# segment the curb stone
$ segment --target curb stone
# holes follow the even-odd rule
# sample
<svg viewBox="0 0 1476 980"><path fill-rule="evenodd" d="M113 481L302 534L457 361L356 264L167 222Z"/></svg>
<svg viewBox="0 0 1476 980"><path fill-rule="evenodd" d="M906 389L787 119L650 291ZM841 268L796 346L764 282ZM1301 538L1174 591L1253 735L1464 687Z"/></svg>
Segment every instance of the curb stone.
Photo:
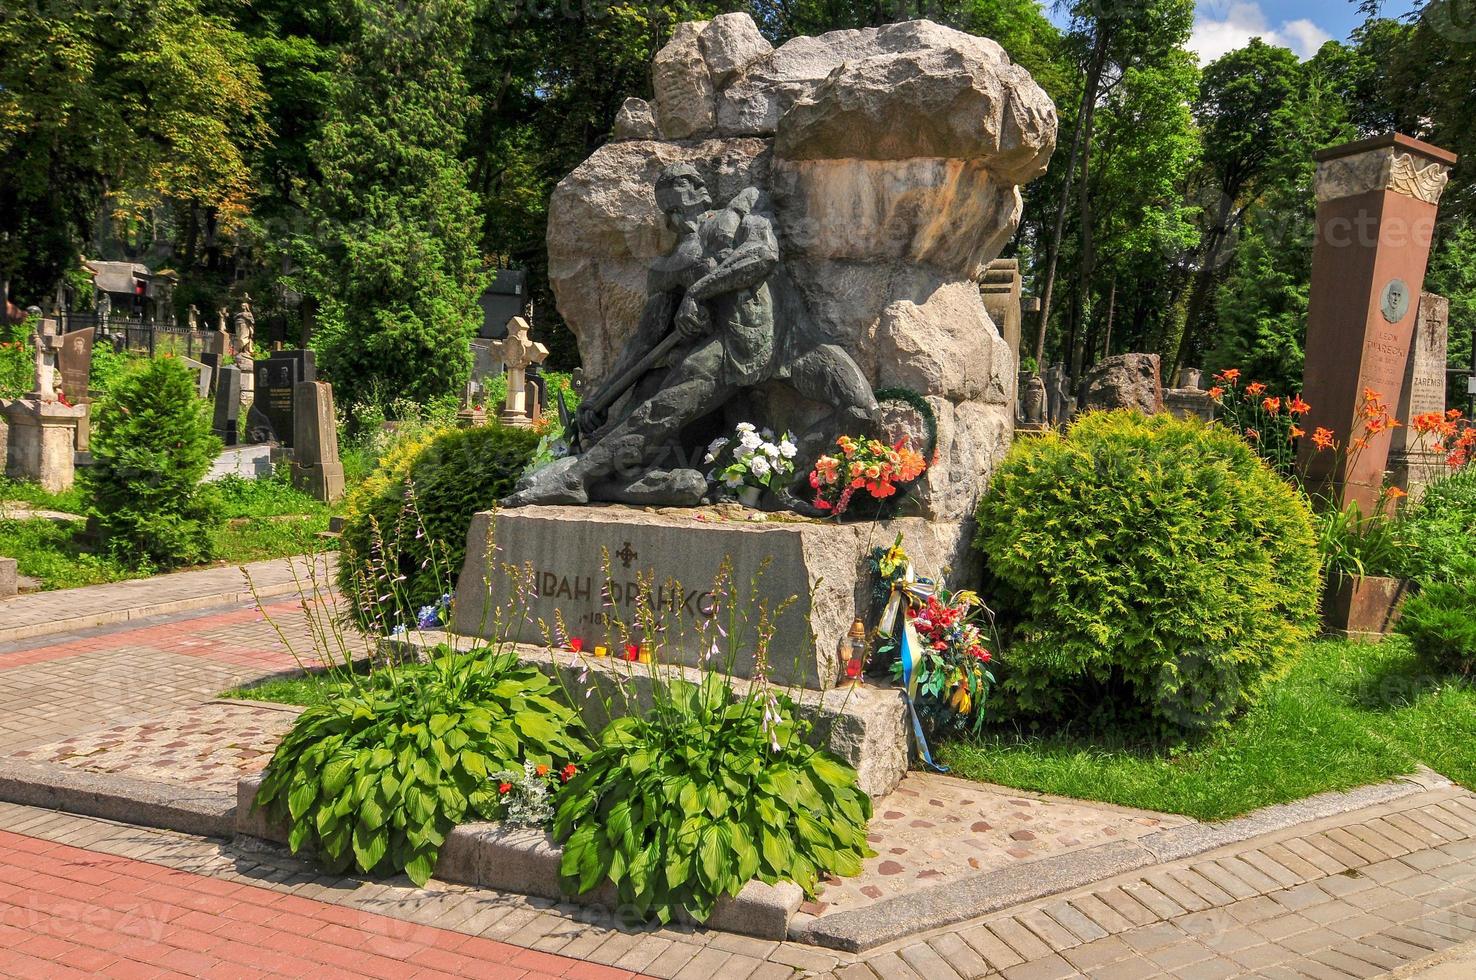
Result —
<svg viewBox="0 0 1476 980"><path fill-rule="evenodd" d="M59 765L45 765L0 758L0 800L13 803L216 838L232 836L235 820L235 799L231 794L188 789L176 785L111 774L94 773Z"/></svg>

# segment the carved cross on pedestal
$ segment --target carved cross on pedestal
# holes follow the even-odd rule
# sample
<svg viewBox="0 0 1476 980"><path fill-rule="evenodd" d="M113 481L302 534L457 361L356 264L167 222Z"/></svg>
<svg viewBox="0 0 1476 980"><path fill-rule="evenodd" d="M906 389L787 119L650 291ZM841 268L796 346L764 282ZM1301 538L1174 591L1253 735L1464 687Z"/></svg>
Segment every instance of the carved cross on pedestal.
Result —
<svg viewBox="0 0 1476 980"><path fill-rule="evenodd" d="M505 424L527 426L531 424L531 418L527 407L526 386L526 371L529 366L540 364L547 358L548 351L544 345L529 340L529 323L523 318L514 316L509 322L507 338L490 343L490 349L503 361L507 379L507 395L501 419Z"/></svg>

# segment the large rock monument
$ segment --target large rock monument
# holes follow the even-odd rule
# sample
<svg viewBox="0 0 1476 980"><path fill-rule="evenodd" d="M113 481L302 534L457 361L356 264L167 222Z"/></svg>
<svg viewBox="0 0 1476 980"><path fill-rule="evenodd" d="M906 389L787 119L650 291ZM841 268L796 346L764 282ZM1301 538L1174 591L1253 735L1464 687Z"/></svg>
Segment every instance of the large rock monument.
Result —
<svg viewBox="0 0 1476 980"><path fill-rule="evenodd" d="M830 525L773 522L722 531L719 516L601 506L529 506L605 503L691 506L705 497L701 458L708 442L743 420L801 435L800 471L839 434L888 429L873 392L899 386L925 396L937 419L937 450L907 517L894 522L932 573L961 566L974 504L1014 434L1015 357L981 300L978 278L1013 235L1021 215L1021 185L1043 174L1054 147L1058 120L1050 98L996 43L923 20L794 39L773 49L745 13L680 25L653 62L653 100L628 99L616 118L613 137L559 184L551 200L548 231L549 272L560 312L578 338L586 378L576 453L526 478L495 521L497 560L532 568L543 583L531 615L549 618L556 607L572 624L601 617L601 553L624 555L616 575L681 576L690 590L728 553L740 582L764 554L798 563L778 577L813 589L801 610L815 641L788 679L823 688L835 680L829 661L856 611L849 594L864 596L859 555L881 538ZM461 586L496 579L486 545L491 514L474 523ZM461 598L456 611L457 632L476 633L487 608ZM698 557L712 567L695 577Z"/></svg>

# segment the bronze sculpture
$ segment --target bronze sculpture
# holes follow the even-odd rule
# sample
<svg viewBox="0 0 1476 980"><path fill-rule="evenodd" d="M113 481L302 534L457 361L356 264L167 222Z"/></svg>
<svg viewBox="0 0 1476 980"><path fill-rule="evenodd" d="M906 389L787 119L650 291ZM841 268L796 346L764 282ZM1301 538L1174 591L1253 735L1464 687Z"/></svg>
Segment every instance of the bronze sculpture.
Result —
<svg viewBox="0 0 1476 980"><path fill-rule="evenodd" d="M849 432L870 431L877 420L877 405L866 379L852 358L800 316L785 324L776 321L776 290L782 288L781 254L773 218L758 187L743 188L723 207L715 208L699 171L688 163L667 166L655 182L656 201L678 239L671 250L653 262L648 272L647 301L638 327L602 384L585 393L574 427L572 454L526 476L505 505L586 503L591 500L685 506L700 504L707 494L707 477L685 461L701 458L683 440L683 431L715 415L738 393L772 380L784 382L806 398L832 406Z"/></svg>

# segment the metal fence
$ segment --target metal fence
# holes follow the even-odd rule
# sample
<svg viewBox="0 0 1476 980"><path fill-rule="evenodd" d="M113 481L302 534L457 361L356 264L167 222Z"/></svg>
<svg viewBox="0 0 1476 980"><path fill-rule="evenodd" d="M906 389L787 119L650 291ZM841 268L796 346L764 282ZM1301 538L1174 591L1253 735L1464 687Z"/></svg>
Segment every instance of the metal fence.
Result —
<svg viewBox="0 0 1476 980"><path fill-rule="evenodd" d="M64 333L93 327L97 332L94 337L94 343L111 342L117 347L153 355L166 353L198 359L199 355L207 352L222 356L231 352L231 336L217 331L191 330L167 324L127 317L109 316L106 320L94 313L78 313L69 311L61 316L61 326Z"/></svg>

